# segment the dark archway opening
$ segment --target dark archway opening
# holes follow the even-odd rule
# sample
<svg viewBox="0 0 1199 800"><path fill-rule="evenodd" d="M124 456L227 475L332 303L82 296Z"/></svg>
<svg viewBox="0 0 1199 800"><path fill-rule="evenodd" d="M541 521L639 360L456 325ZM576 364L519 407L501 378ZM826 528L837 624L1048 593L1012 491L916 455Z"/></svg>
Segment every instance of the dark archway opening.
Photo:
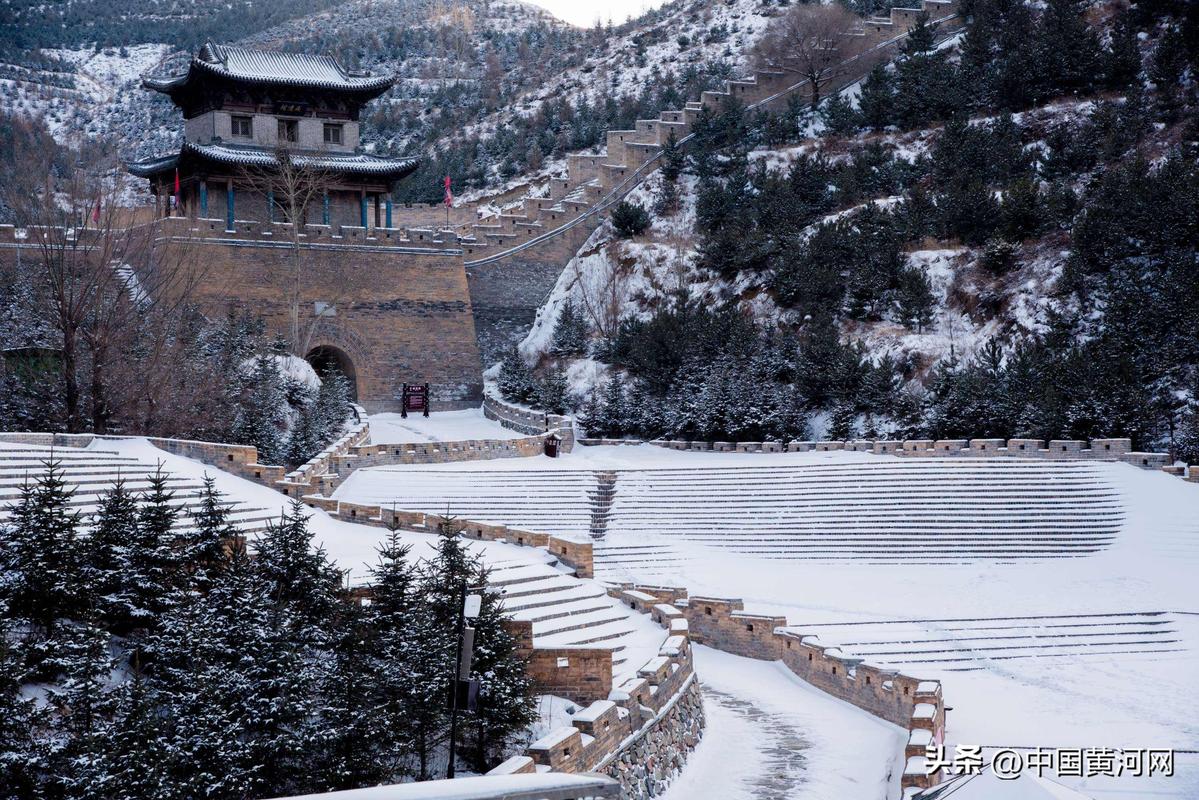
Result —
<svg viewBox="0 0 1199 800"><path fill-rule="evenodd" d="M323 377L330 372L339 372L345 377L349 385L351 401L357 402L358 397L356 371L352 361L344 351L332 346L322 345L312 349L305 357L319 376Z"/></svg>

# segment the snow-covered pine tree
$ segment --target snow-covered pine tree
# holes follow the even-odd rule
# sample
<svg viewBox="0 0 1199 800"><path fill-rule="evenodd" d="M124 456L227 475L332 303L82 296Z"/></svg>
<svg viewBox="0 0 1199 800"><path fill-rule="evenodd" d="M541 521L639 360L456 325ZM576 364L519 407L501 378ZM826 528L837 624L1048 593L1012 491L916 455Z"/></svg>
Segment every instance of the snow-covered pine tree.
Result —
<svg viewBox="0 0 1199 800"><path fill-rule="evenodd" d="M266 583L274 608L299 626L291 632L295 643L320 641L324 635L322 624L331 614L341 592L341 574L329 560L323 548L313 546L311 533L308 526L308 511L299 500L295 500L277 523L271 523L256 544L257 557L253 560L256 571Z"/></svg>
<svg viewBox="0 0 1199 800"><path fill-rule="evenodd" d="M175 602L173 591L178 585L181 565L178 557L175 526L180 511L168 482L168 476L160 467L146 479L150 485L139 497L138 524L127 541L122 590L117 594L119 609L129 630L154 629L162 613Z"/></svg>
<svg viewBox="0 0 1199 800"><path fill-rule="evenodd" d="M15 645L15 638L9 609L0 600L0 785L6 798L30 798L41 797L51 771L47 741L36 733L49 727L49 710L34 699L23 696L20 690L26 679L26 671Z"/></svg>
<svg viewBox="0 0 1199 800"><path fill-rule="evenodd" d="M20 497L0 531L0 597L14 617L26 619L48 632L57 620L85 615L91 604L82 564L83 555L78 533L80 518L70 504L74 492L67 484L60 462L50 459L36 481L22 486Z"/></svg>
<svg viewBox="0 0 1199 800"><path fill-rule="evenodd" d="M98 792L104 781L104 755L110 744L110 721L114 708L112 676L115 663L109 651L110 635L105 631L88 625L70 624L61 627L53 672L62 677L48 689L47 698L53 721L51 737L56 744L52 751L51 790L66 798L85 798L106 796Z"/></svg>
<svg viewBox="0 0 1199 800"><path fill-rule="evenodd" d="M860 115L842 94L835 94L825 102L821 110L821 115L829 132L837 135L846 136L856 133L860 126L862 119Z"/></svg>
<svg viewBox="0 0 1199 800"><path fill-rule="evenodd" d="M230 520L230 508L217 488L213 477L206 474L203 479L203 486L197 507L191 514L192 529L185 542L181 561L195 588L204 588L226 567L229 557L241 535Z"/></svg>
<svg viewBox="0 0 1199 800"><path fill-rule="evenodd" d="M327 430L322 425L322 415L315 399L301 407L287 438L285 449L284 462L289 467L297 467L305 463L324 447Z"/></svg>
<svg viewBox="0 0 1199 800"><path fill-rule="evenodd" d="M517 403L528 403L534 401L536 396L536 385L531 373L517 349L513 347L506 352L502 361L498 383L498 387L501 395L504 399Z"/></svg>
<svg viewBox="0 0 1199 800"><path fill-rule="evenodd" d="M124 567L126 563L128 543L137 537L138 509L135 497L127 488L124 478L120 477L102 497L85 542L87 581L95 597L96 618L105 629L118 630L127 622L119 600L125 581Z"/></svg>
<svg viewBox="0 0 1199 800"><path fill-rule="evenodd" d="M321 385L317 397L318 421L323 434L323 444L327 444L338 437L352 413L350 397L350 386L348 378L338 370L331 370L321 377Z"/></svg>
<svg viewBox="0 0 1199 800"><path fill-rule="evenodd" d="M548 412L558 414L566 414L569 403L569 388L565 373L562 369L551 369L546 374L539 386L538 399L538 406Z"/></svg>
<svg viewBox="0 0 1199 800"><path fill-rule="evenodd" d="M586 351L589 330L586 317L577 308L572 299L568 297L563 304L556 321L552 337L550 352L559 356L574 356L582 354Z"/></svg>
<svg viewBox="0 0 1199 800"><path fill-rule="evenodd" d="M229 433L235 442L257 447L259 463L276 464L282 463L285 455L282 434L286 426L286 401L282 376L277 361L269 355L260 355L252 360L240 394L236 416Z"/></svg>
<svg viewBox="0 0 1199 800"><path fill-rule="evenodd" d="M879 130L894 122L894 93L893 78L883 63L874 67L863 83L859 100L859 109L863 125Z"/></svg>

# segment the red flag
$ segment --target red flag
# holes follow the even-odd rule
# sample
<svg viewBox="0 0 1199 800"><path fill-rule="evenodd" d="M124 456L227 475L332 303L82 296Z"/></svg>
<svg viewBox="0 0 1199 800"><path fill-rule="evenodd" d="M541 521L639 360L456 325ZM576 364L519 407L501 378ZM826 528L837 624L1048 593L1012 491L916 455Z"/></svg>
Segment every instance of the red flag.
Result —
<svg viewBox="0 0 1199 800"><path fill-rule="evenodd" d="M178 168L176 168L175 173L174 195L175 201L175 205L178 206L181 204L181 195L180 178Z"/></svg>
<svg viewBox="0 0 1199 800"><path fill-rule="evenodd" d="M445 192L444 197L444 204L448 207L452 207L453 203L453 196L451 190L451 179L448 174L444 179L444 188Z"/></svg>
<svg viewBox="0 0 1199 800"><path fill-rule="evenodd" d="M101 202L98 196L92 214L92 220L94 224L99 224L101 217Z"/></svg>

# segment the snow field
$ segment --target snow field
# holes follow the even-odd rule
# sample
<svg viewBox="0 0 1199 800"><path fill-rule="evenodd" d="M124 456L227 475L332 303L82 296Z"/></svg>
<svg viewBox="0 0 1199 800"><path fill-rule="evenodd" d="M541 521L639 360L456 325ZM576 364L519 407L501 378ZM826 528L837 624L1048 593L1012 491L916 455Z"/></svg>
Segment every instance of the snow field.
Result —
<svg viewBox="0 0 1199 800"><path fill-rule="evenodd" d="M493 521L553 532L581 530L591 484L586 473L617 471L616 492L602 540L595 540L597 573L605 578L684 586L694 595L742 598L748 612L784 615L792 628L871 663L893 666L922 679L941 679L948 706L948 744L1039 747L1171 747L1194 751L1199 740L1199 696L1192 689L1199 672L1199 596L1193 578L1199 562L1199 488L1171 476L1116 463L997 460L909 460L855 453L738 454L678 452L648 446L582 447L564 458L448 465L427 483L416 468L358 471L337 492L348 500L365 491L376 501L390 492L436 506L440 497L476 495L472 513L491 514ZM1059 779L1102 798L1199 797L1195 757L1179 754L1176 779ZM882 539L900 555L875 549L864 559L840 543L834 558L798 546L841 538L859 546ZM869 793L848 791L828 797L871 797ZM709 680L704 662L696 660L701 681Z"/></svg>

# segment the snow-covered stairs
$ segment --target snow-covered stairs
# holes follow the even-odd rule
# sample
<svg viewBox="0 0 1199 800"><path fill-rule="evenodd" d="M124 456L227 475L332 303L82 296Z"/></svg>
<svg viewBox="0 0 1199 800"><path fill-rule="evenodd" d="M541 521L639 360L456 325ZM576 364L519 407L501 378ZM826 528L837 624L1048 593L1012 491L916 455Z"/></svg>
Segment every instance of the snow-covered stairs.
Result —
<svg viewBox="0 0 1199 800"><path fill-rule="evenodd" d="M792 630L835 644L847 655L889 667L970 671L984 668L985 662L1038 659L1105 658L1177 653L1187 649L1175 615L1167 612L1120 612L1101 614L1013 616L809 624L793 624Z"/></svg>
<svg viewBox="0 0 1199 800"><path fill-rule="evenodd" d="M554 564L514 562L492 565L488 582L503 594L505 610L516 620L531 622L535 645L541 647L601 647L612 649L615 674L620 675L629 661L628 651L641 648L640 622L634 612L608 595L602 586L592 581L581 580L563 571Z"/></svg>
<svg viewBox="0 0 1199 800"><path fill-rule="evenodd" d="M159 464L98 447L76 448L0 443L0 520L9 515L9 507L18 501L23 487L45 473L49 463L56 462L67 485L73 494L68 507L84 515L98 510L102 497L119 481L123 481L127 490L137 496L149 488L148 477L158 470ZM174 474L164 470L168 488L172 495L171 505L178 509L182 517L180 524L186 530L190 513L198 508L201 496L202 484L193 478ZM275 515L233 498L224 498L230 510L229 520L243 532L248 533L264 530Z"/></svg>
<svg viewBox="0 0 1199 800"><path fill-rule="evenodd" d="M1111 546L1123 526L1124 512L1120 495L1110 476L1111 464L1005 458L899 460L864 455L859 459L799 463L784 456L774 465L607 470L450 470L394 473L394 481L357 475L337 494L348 499L458 516L562 535L590 534L595 543L595 564L600 575L647 578L646 569L667 573L672 564L700 556L849 561L872 563L949 563L1070 558L1094 554Z"/></svg>

